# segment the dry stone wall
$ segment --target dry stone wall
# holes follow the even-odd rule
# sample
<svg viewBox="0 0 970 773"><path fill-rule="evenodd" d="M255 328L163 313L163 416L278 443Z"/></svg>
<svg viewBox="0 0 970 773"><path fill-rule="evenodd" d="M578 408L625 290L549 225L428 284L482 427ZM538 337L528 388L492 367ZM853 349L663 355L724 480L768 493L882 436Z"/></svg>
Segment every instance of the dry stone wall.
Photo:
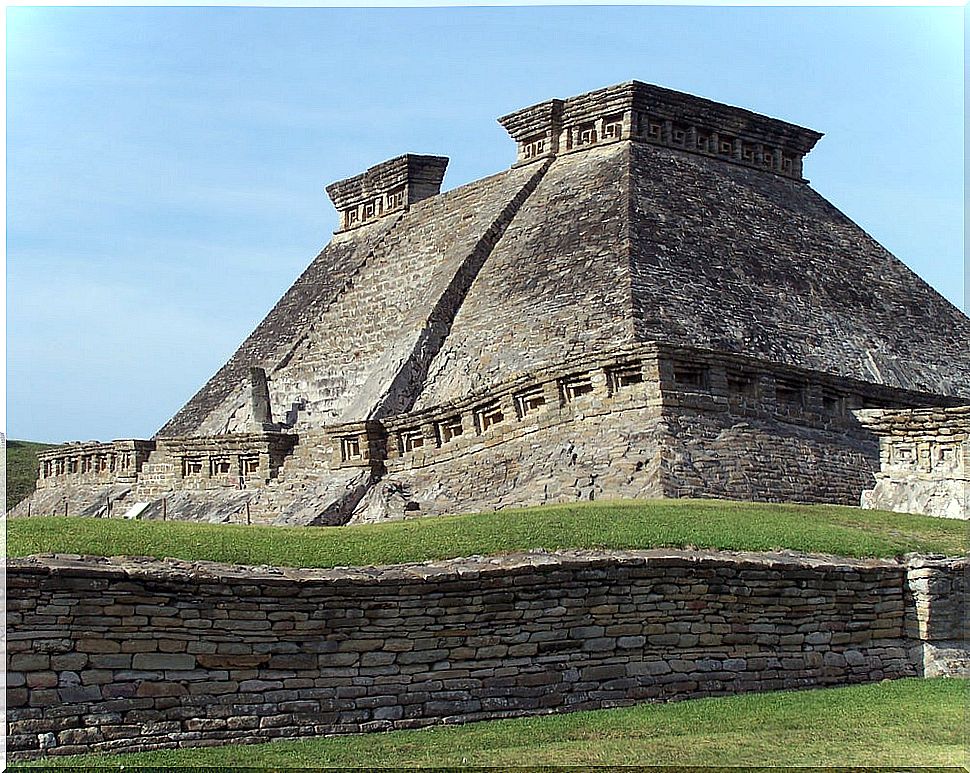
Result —
<svg viewBox="0 0 970 773"><path fill-rule="evenodd" d="M917 581L920 604L914 607L904 564L775 554L738 554L669 551L537 553L380 568L317 570L258 568L126 558L40 557L8 560L8 750L13 757L160 748L423 726L429 724L626 705L642 701L864 682L921 673L921 631L952 630L955 581L967 562L922 561ZM941 603L935 598L940 584L950 583Z"/></svg>

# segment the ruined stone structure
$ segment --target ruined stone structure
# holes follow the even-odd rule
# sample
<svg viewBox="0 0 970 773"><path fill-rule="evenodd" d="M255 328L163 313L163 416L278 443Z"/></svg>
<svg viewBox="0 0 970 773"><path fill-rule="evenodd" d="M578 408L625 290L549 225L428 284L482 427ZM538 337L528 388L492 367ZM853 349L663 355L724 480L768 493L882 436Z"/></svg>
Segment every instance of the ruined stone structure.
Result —
<svg viewBox="0 0 970 773"><path fill-rule="evenodd" d="M8 561L7 751L16 758L95 751L117 752L424 726L429 724L628 705L642 701L867 682L908 676L967 675L970 664L965 600L967 559L870 561L792 555L656 550L652 551L539 553L368 569L300 570L125 558L35 557Z"/></svg>
<svg viewBox="0 0 970 773"><path fill-rule="evenodd" d="M863 425L880 437L880 469L877 473L875 487L862 493L862 506L901 512L922 513L951 518L970 519L970 405L958 408L874 410L859 411L857 415Z"/></svg>
<svg viewBox="0 0 970 773"><path fill-rule="evenodd" d="M879 441L852 414L856 409L954 406L970 402L970 321L807 185L803 162L821 134L776 119L634 81L563 100L550 100L499 119L518 146L511 169L441 194L447 158L404 154L327 188L341 216L334 238L214 377L149 441L132 441L134 470L116 463L119 444L66 446L44 454L32 511L88 514L125 512L137 503L139 517L177 517L290 524L330 524L593 498L691 496L857 504L879 466Z"/></svg>

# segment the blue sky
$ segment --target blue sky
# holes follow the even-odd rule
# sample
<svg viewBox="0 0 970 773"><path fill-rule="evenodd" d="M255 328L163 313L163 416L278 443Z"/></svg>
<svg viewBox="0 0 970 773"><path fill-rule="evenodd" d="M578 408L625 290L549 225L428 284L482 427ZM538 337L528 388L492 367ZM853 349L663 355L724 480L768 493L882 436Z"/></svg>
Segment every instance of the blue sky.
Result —
<svg viewBox="0 0 970 773"><path fill-rule="evenodd" d="M444 186L450 188L504 169L514 160L514 145L494 119L525 105L635 78L745 107L827 133L805 163L812 185L955 304L964 307L963 210L963 8L774 8L646 6L386 9L182 8L12 8L7 10L7 435L48 442L151 436L228 357L330 237L337 220L323 186L402 152L436 153L452 158Z"/></svg>

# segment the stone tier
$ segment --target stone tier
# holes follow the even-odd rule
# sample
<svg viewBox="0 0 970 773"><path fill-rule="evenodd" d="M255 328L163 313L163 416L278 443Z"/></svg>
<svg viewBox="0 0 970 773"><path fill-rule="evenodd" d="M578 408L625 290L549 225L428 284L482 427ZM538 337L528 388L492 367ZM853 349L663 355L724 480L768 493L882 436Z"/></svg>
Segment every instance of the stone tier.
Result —
<svg viewBox="0 0 970 773"><path fill-rule="evenodd" d="M856 421L854 410L879 406L938 405L955 399L906 391L746 357L696 348L651 343L629 344L596 356L572 357L555 368L527 372L485 392L380 419L336 424L308 434L248 433L160 439L131 491L113 493L116 514L133 503L169 500L144 516L200 518L206 509L235 521L319 525L488 509L501 506L612 497L707 496L777 501L857 502L862 491L871 486L878 457L877 440ZM69 513L82 515L105 495L84 491L71 498ZM69 498L70 477L50 478L46 491ZM38 501L34 512L61 511L62 501Z"/></svg>
<svg viewBox="0 0 970 773"><path fill-rule="evenodd" d="M951 407L896 409L874 409L857 412L857 417L867 428L881 437L906 438L919 440L928 436L945 435L956 441L966 440L970 435L970 404Z"/></svg>
<svg viewBox="0 0 970 773"><path fill-rule="evenodd" d="M264 486L273 479L298 440L296 435L266 432L262 433L241 433L201 437L163 438L158 440L158 447L150 461L162 474L151 480L145 474L138 479L145 489L157 489L161 491L172 488L194 490L203 490L215 488L247 488Z"/></svg>
<svg viewBox="0 0 970 773"><path fill-rule="evenodd" d="M37 487L41 489L68 482L79 485L125 483L133 483L155 447L154 440L123 439L106 443L96 442L82 442L72 443L38 453L39 465Z"/></svg>
<svg viewBox="0 0 970 773"><path fill-rule="evenodd" d="M625 346L605 354L568 361L559 366L522 375L488 391L421 410L389 417L380 423L337 425L329 431L349 448L368 449L367 456L334 455L333 467L371 464L385 436L387 460L408 459L408 466L419 466L502 441L530 431L535 425L550 426L586 416L638 407L656 407L675 417L686 411L728 412L741 417L774 419L817 429L859 428L852 411L881 406L952 404L958 400L903 390L741 356L688 347L676 347L653 342Z"/></svg>

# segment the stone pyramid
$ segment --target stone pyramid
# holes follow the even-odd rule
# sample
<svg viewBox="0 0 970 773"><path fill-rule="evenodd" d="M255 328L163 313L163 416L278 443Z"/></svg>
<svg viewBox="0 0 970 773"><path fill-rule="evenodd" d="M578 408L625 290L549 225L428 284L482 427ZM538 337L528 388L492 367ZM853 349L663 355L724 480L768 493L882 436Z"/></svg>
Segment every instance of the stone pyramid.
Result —
<svg viewBox="0 0 970 773"><path fill-rule="evenodd" d="M55 451L42 464L41 490L99 507L86 488L111 485L121 506L146 501L145 518L164 508L183 517L238 521L245 505L247 518L278 523L322 524L618 496L697 496L856 503L878 464L878 442L851 414L856 408L956 405L970 400L970 321L808 185L802 164L821 134L738 108L634 81L563 100L549 100L498 119L517 143L517 161L499 174L441 193L447 158L408 154L327 187L341 221L332 240L230 359L162 429L134 456L124 481L110 474L112 449Z"/></svg>

